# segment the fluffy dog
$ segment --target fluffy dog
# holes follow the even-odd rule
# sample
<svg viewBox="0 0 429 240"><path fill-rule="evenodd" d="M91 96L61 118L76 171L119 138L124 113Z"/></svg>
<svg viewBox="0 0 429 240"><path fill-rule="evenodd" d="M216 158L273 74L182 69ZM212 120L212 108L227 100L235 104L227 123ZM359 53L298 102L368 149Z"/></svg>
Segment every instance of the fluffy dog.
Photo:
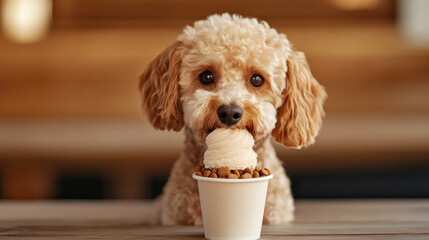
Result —
<svg viewBox="0 0 429 240"><path fill-rule="evenodd" d="M156 129L179 131L183 129L186 136L185 145L178 160L174 164L170 176L158 203L158 222L165 225L193 224L202 226L202 218L197 183L191 176L197 164L202 164L204 151L206 150L205 137L216 128L233 128L246 129L253 135L255 142L254 150L258 155L258 166L269 168L275 176L269 184L264 215L264 224L283 224L293 220L294 203L290 188L290 183L270 141L270 135L278 142L289 148L298 148L312 144L321 126L323 114L323 103L326 96L325 90L312 75L303 53L293 50L286 36L269 27L268 23L235 15L224 14L211 16L204 20L195 22L194 26L187 26L174 43L168 47L148 65L140 79L143 105L151 123Z"/></svg>

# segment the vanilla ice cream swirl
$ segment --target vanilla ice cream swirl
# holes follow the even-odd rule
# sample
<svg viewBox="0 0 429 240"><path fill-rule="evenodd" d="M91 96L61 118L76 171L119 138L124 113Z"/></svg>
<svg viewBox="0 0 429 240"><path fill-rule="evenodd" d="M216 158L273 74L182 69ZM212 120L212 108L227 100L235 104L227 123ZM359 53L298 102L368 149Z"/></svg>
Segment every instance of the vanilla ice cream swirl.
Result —
<svg viewBox="0 0 429 240"><path fill-rule="evenodd" d="M213 168L228 167L232 170L242 170L248 167L249 168L254 169L257 163L257 155L253 150L254 140L251 134L247 130L239 129L231 129L217 128L206 137L207 150L204 155L204 164L206 168Z"/></svg>

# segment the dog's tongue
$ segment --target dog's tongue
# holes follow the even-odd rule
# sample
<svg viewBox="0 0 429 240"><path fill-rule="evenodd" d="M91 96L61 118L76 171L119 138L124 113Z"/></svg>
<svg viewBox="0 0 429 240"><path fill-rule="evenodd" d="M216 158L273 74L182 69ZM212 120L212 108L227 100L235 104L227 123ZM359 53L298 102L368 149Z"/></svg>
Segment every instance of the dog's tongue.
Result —
<svg viewBox="0 0 429 240"><path fill-rule="evenodd" d="M207 150L204 155L204 164L206 168L213 168L228 167L232 170L242 170L246 168L254 169L257 163L257 155L253 150L254 140L251 134L247 130L237 129L230 129L218 128L209 134L206 139Z"/></svg>

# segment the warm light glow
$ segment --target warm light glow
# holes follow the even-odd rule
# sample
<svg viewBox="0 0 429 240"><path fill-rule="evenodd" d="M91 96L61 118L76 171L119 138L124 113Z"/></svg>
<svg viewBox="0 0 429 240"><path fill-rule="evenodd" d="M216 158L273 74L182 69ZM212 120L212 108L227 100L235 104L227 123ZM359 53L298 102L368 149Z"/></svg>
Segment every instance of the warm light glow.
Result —
<svg viewBox="0 0 429 240"><path fill-rule="evenodd" d="M343 10L360 10L371 9L377 6L380 2L380 0L331 0L332 3L337 7Z"/></svg>
<svg viewBox="0 0 429 240"><path fill-rule="evenodd" d="M23 43L34 42L40 40L46 33L49 27L52 16L52 0L2 0L2 18L3 30L6 36L15 41Z"/></svg>

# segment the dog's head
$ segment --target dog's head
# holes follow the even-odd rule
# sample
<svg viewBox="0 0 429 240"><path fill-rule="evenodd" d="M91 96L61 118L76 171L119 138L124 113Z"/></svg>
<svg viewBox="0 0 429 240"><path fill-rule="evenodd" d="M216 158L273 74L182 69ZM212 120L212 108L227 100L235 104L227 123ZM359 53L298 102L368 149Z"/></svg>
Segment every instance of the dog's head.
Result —
<svg viewBox="0 0 429 240"><path fill-rule="evenodd" d="M196 22L193 27L188 26L175 42L150 63L142 75L140 83L143 99L143 105L153 126L157 129L178 131L185 125L203 141L208 134L216 128L239 128L246 129L258 140L266 137L271 133L275 140L289 147L297 148L313 143L321 124L324 113L322 106L327 93L311 74L303 53L292 50L286 36L269 27L267 23L234 15L225 14L211 16L206 20Z"/></svg>

